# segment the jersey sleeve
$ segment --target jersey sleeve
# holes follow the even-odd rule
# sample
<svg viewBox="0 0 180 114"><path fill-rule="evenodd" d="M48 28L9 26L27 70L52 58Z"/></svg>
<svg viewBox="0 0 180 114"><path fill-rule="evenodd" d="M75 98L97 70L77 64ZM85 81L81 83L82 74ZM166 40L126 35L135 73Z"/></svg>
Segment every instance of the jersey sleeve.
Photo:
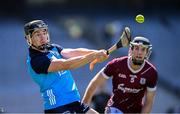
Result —
<svg viewBox="0 0 180 114"><path fill-rule="evenodd" d="M63 47L57 44L52 44L52 46L56 47L59 53L60 55L61 53L61 52L63 49Z"/></svg>
<svg viewBox="0 0 180 114"><path fill-rule="evenodd" d="M153 69L153 70L150 71L150 75L148 80L147 81L147 89L150 91L155 91L156 89L156 87L158 79L158 75L157 71Z"/></svg>
<svg viewBox="0 0 180 114"><path fill-rule="evenodd" d="M44 56L37 56L39 57L35 57L31 59L31 63L32 69L38 74L42 74L40 73L44 74L47 74L48 73L48 69L51 62L51 61L48 57Z"/></svg>
<svg viewBox="0 0 180 114"><path fill-rule="evenodd" d="M107 63L107 64L103 69L102 73L105 78L107 79L113 75L113 70L114 72L113 68L114 70L114 66L116 59L115 59L111 61Z"/></svg>

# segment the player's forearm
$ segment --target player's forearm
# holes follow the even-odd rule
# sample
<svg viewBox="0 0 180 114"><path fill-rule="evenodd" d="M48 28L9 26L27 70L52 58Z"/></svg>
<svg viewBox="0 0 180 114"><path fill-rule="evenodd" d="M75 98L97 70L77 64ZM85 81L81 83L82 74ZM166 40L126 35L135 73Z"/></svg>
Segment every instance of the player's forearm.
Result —
<svg viewBox="0 0 180 114"><path fill-rule="evenodd" d="M96 53L92 53L94 52L90 53L84 56L81 56L73 58L68 59L67 62L68 65L66 65L70 67L67 69L74 69L82 66L92 61L96 58Z"/></svg>
<svg viewBox="0 0 180 114"><path fill-rule="evenodd" d="M78 56L82 56L93 52L97 52L97 50L88 49L84 48L78 48L74 49L64 49L63 53L65 53L63 55L67 58L77 57Z"/></svg>
<svg viewBox="0 0 180 114"><path fill-rule="evenodd" d="M97 52L97 50L90 49L82 48L79 48L75 49L77 54L82 54L83 55L93 52Z"/></svg>
<svg viewBox="0 0 180 114"><path fill-rule="evenodd" d="M82 102L86 104L90 104L91 100L92 100L92 96L93 96L96 90L96 85L94 81L91 81L86 90L84 96L82 100Z"/></svg>
<svg viewBox="0 0 180 114"><path fill-rule="evenodd" d="M73 58L68 59L64 60L66 59L62 59L51 61L51 63L48 69L48 72L53 72L61 70L65 70L77 68L82 66L90 62L96 58L96 53L93 52L93 53L88 54L84 56L73 57Z"/></svg>
<svg viewBox="0 0 180 114"><path fill-rule="evenodd" d="M142 109L141 113L146 113L146 114L151 112L152 106L153 103L146 103L146 101Z"/></svg>
<svg viewBox="0 0 180 114"><path fill-rule="evenodd" d="M154 100L155 96L155 91L147 91L145 95L145 100L144 105L141 112L144 113L150 113L151 111Z"/></svg>
<svg viewBox="0 0 180 114"><path fill-rule="evenodd" d="M103 85L104 85L105 81L106 83L106 78L103 77L101 73L101 71L97 73L95 77L91 80L86 90L83 98L82 101L83 102L87 104L91 104L90 103L92 99L93 94L94 95L97 88Z"/></svg>

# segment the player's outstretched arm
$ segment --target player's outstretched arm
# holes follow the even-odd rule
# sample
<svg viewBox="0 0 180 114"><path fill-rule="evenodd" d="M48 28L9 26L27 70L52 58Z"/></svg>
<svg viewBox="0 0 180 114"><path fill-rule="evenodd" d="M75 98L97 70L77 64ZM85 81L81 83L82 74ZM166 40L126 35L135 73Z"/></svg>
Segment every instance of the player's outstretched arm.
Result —
<svg viewBox="0 0 180 114"><path fill-rule="evenodd" d="M97 88L101 85L105 83L107 79L103 77L102 73L101 72L101 71L97 73L95 77L91 80L86 89L85 93L83 97L82 102L86 104L90 104L93 96L94 95Z"/></svg>
<svg viewBox="0 0 180 114"><path fill-rule="evenodd" d="M145 96L145 100L144 105L141 112L143 113L147 113L146 114L151 112L152 106L154 101L155 95L155 91L147 91Z"/></svg>
<svg viewBox="0 0 180 114"><path fill-rule="evenodd" d="M49 72L53 72L57 71L62 70L74 69L82 66L92 61L97 58L106 59L107 56L105 51L99 50L101 51L93 52L92 52L83 56L74 57L67 59L56 59L52 60L49 66L48 71Z"/></svg>
<svg viewBox="0 0 180 114"><path fill-rule="evenodd" d="M80 56L82 56L93 52L97 52L98 50L89 49L85 48L75 48L77 49L65 48L67 49L63 49L61 52L61 54L62 54L64 58L70 58Z"/></svg>

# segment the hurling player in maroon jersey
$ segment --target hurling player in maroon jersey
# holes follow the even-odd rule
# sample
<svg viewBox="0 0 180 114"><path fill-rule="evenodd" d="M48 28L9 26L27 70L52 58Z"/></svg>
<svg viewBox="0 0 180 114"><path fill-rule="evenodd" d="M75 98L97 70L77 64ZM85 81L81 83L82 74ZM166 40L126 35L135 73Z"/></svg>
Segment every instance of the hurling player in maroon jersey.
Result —
<svg viewBox="0 0 180 114"><path fill-rule="evenodd" d="M96 75L91 81L88 86L82 101L87 104L91 103L91 99L94 94L97 87L98 87L111 77L112 77L112 81L113 91L112 95L107 104L105 113L150 113L151 111L155 95L158 76L156 69L149 61L148 63L148 59L151 53L152 46L147 38L140 36L134 38L134 39L131 43L130 41L130 46L128 56L120 57L121 58L116 58L111 61L98 73Z"/></svg>

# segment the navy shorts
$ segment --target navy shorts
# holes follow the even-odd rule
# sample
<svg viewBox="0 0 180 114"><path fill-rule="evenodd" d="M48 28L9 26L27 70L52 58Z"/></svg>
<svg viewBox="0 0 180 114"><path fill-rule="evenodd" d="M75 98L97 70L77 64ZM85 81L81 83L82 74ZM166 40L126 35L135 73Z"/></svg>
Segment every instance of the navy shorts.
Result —
<svg viewBox="0 0 180 114"><path fill-rule="evenodd" d="M80 102L77 101L66 105L60 106L59 107L47 110L43 111L46 113L44 114L53 113L61 113L65 114L74 113L85 113L89 110L89 106L86 105Z"/></svg>

